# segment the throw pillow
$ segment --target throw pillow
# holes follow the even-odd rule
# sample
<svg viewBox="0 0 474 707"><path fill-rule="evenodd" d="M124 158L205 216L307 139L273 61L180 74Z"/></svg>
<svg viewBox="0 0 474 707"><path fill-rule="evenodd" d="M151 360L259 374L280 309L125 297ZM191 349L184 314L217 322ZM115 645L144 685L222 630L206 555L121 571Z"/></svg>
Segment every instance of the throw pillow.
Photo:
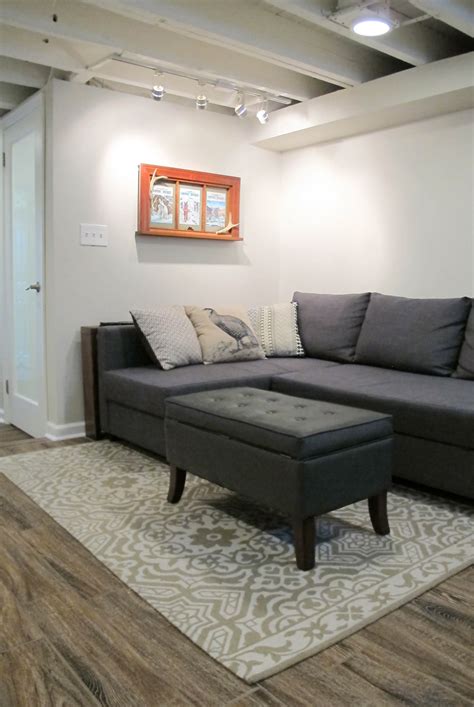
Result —
<svg viewBox="0 0 474 707"><path fill-rule="evenodd" d="M265 354L258 341L245 309L241 307L233 307L203 308L195 306L187 306L186 312L196 331L201 348L203 363L208 364L219 362L227 362L258 359L265 358Z"/></svg>
<svg viewBox="0 0 474 707"><path fill-rule="evenodd" d="M457 369L453 375L458 378L474 380L474 300L472 303L470 315L468 319L464 337L464 341L461 348Z"/></svg>
<svg viewBox="0 0 474 707"><path fill-rule="evenodd" d="M292 302L263 306L256 306L249 308L248 312L250 321L266 357L285 357L304 356L304 351L299 334L297 319L297 302Z"/></svg>
<svg viewBox="0 0 474 707"><path fill-rule="evenodd" d="M299 330L304 349L308 356L335 361L349 363L354 361L356 345L367 308L370 297L369 293L337 295L295 292L293 298L298 303L298 318Z"/></svg>
<svg viewBox="0 0 474 707"><path fill-rule="evenodd" d="M134 310L130 312L137 328L146 341L148 350L154 361L165 370L187 365L202 363L201 349L194 328L186 315L184 307L176 305L159 307L155 310Z"/></svg>
<svg viewBox="0 0 474 707"><path fill-rule="evenodd" d="M356 356L357 363L435 375L451 375L457 363L471 302L468 298L426 299L405 298L372 293L368 308L357 345Z"/></svg>

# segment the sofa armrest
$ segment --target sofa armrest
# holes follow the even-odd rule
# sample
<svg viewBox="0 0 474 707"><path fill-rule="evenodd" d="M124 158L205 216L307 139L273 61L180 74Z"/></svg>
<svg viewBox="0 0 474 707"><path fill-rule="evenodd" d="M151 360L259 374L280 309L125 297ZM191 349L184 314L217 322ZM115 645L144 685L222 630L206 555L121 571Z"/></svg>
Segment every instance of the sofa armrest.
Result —
<svg viewBox="0 0 474 707"><path fill-rule="evenodd" d="M100 420L100 431L107 433L108 429L107 403L105 395L103 376L107 371L133 367L150 365L151 361L141 341L135 326L131 325L109 325L99 327L97 331L97 365Z"/></svg>
<svg viewBox="0 0 474 707"><path fill-rule="evenodd" d="M145 365L149 365L151 361L141 341L135 326L131 325L110 325L98 327L97 336L98 368L99 376L105 371Z"/></svg>

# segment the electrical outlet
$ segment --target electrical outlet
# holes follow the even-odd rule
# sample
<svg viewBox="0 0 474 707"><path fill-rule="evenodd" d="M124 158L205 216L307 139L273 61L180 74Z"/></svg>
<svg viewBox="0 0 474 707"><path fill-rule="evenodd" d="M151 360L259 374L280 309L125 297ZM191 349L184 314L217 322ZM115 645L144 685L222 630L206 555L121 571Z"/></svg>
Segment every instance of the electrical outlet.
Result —
<svg viewBox="0 0 474 707"><path fill-rule="evenodd" d="M106 225L88 224L80 224L80 244L86 246L100 246L104 247L108 245L108 228Z"/></svg>

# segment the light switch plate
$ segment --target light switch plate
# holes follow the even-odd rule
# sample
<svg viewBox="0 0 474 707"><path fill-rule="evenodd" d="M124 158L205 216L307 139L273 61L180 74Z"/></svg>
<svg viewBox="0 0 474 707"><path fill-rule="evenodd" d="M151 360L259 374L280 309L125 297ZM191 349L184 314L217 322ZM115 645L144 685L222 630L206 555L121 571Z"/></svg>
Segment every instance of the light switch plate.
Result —
<svg viewBox="0 0 474 707"><path fill-rule="evenodd" d="M80 224L80 244L86 246L97 246L104 247L108 245L108 228L106 225L88 224Z"/></svg>

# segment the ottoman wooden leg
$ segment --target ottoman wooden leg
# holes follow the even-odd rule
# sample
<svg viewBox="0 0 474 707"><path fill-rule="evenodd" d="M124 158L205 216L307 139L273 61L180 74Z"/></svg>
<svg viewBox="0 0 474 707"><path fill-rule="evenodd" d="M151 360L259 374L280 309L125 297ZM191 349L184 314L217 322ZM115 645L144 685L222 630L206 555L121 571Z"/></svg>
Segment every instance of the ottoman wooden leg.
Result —
<svg viewBox="0 0 474 707"><path fill-rule="evenodd" d="M178 503L182 495L184 489L186 478L186 471L182 469L175 466L170 466L170 476L169 489L167 498L168 502L173 503Z"/></svg>
<svg viewBox="0 0 474 707"><path fill-rule="evenodd" d="M373 528L376 534L385 535L390 534L390 531L387 513L387 491L384 491L374 496L373 496L368 499L369 512Z"/></svg>
<svg viewBox="0 0 474 707"><path fill-rule="evenodd" d="M298 569L305 571L312 569L315 564L315 523L314 516L303 520L298 520L293 523L294 542L296 558L296 562Z"/></svg>

